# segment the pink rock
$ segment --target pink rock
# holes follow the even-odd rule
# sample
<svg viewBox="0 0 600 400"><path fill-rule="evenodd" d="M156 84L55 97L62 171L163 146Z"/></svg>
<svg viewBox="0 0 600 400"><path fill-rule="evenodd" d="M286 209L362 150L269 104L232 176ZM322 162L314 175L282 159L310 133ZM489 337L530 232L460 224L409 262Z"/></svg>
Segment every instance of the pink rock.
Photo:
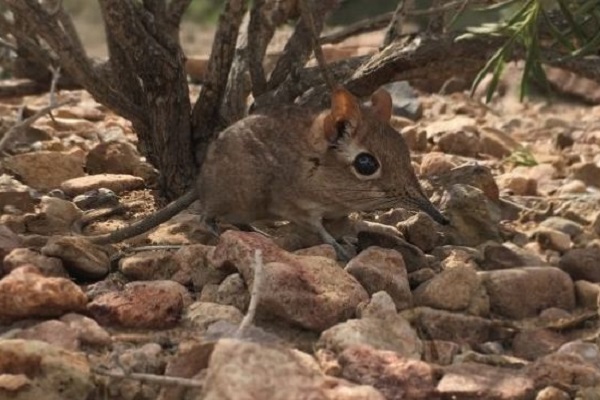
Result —
<svg viewBox="0 0 600 400"><path fill-rule="evenodd" d="M278 247L269 239L257 233L240 232L231 230L221 235L220 240L211 258L211 262L216 269L226 268L233 265L241 274L247 286L251 288L254 280L255 252L261 250L263 263L262 270L263 276L260 292L258 312L262 314L277 317L308 329L320 331L349 318L354 314L358 303L368 300L368 294L357 281L333 260L329 258L314 256L299 256L285 251Z"/></svg>
<svg viewBox="0 0 600 400"><path fill-rule="evenodd" d="M436 370L427 363L417 360L405 358L394 352L378 350L368 346L354 346L347 349L339 355L338 360L341 367L341 376L351 381L375 387L388 399L426 400L438 398L435 392Z"/></svg>
<svg viewBox="0 0 600 400"><path fill-rule="evenodd" d="M6 319L11 320L27 318L59 316L69 311L80 311L86 308L87 298L81 289L70 280L63 278L44 277L37 268L30 266L23 266L14 270L0 281L0 319Z"/></svg>
<svg viewBox="0 0 600 400"><path fill-rule="evenodd" d="M391 296L398 310L402 310L411 307L412 299L408 280L406 267L401 254L394 250L381 248L376 246L372 246L363 251L346 264L345 270L357 279L367 291L371 295L380 291L385 291Z"/></svg>
<svg viewBox="0 0 600 400"><path fill-rule="evenodd" d="M88 309L94 318L102 324L119 326L131 328L150 328L159 329L173 327L179 322L186 302L190 300L185 287L171 281L153 281L151 282L135 282L127 284L122 291L106 293L97 297L88 305Z"/></svg>
<svg viewBox="0 0 600 400"><path fill-rule="evenodd" d="M532 398L534 391L534 381L521 373L513 369L506 369L470 362L464 363L454 364L446 367L444 375L437 386L437 391L441 394L442 398L476 398L494 400L524 400Z"/></svg>

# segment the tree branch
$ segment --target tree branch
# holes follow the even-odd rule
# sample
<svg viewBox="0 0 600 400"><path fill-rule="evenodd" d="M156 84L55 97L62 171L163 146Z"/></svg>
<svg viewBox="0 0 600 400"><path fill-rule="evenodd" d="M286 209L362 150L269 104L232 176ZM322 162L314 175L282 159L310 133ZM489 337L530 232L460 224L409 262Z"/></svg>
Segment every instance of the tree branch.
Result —
<svg viewBox="0 0 600 400"><path fill-rule="evenodd" d="M202 164L206 148L215 135L223 126L223 122L219 112L223 99L234 55L240 25L247 8L247 2L243 0L228 0L220 17L208 64L207 78L198 99L194 105L192 113L193 140L198 147L196 158L198 165Z"/></svg>
<svg viewBox="0 0 600 400"><path fill-rule="evenodd" d="M288 76L297 77L299 71L306 63L313 49L311 45L312 41L312 29L300 18L292 35L286 44L282 55L278 61L268 83L268 90L276 89L279 85L283 83ZM314 13L318 16L314 20L316 32L320 34L323 27L323 22L327 14L338 5L339 0L322 0L318 5Z"/></svg>

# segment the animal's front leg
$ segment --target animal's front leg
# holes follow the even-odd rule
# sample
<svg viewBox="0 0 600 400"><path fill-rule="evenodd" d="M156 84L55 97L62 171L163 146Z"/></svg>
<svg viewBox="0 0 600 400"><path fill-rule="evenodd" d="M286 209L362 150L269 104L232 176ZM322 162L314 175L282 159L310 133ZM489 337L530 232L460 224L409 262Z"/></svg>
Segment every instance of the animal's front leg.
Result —
<svg viewBox="0 0 600 400"><path fill-rule="evenodd" d="M338 259L345 262L349 261L353 257L343 246L339 244L336 240L325 228L322 223L322 221L319 217L319 219L311 220L310 224L310 228L317 233L324 242L333 246L336 252Z"/></svg>

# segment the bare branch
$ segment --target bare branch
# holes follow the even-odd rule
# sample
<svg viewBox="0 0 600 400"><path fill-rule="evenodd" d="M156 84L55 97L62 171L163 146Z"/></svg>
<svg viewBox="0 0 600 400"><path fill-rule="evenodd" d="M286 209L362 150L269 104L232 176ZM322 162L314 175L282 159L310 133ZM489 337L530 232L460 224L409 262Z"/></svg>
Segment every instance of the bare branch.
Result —
<svg viewBox="0 0 600 400"><path fill-rule="evenodd" d="M173 28L178 28L181 22L183 15L189 6L192 0L171 0L168 6L167 11L167 20Z"/></svg>
<svg viewBox="0 0 600 400"><path fill-rule="evenodd" d="M248 52L249 36L248 28L250 17L247 11L240 26L240 27L235 51L221 107L219 112L225 126L229 125L242 118L246 115L248 97L251 91L251 83L250 76L248 71L249 67L250 59Z"/></svg>
<svg viewBox="0 0 600 400"><path fill-rule="evenodd" d="M268 89L272 90L276 88L285 81L287 76L297 77L299 71L304 65L312 52L311 39L312 34L310 29L301 18L297 23L294 32L286 44L284 51L271 75L268 85ZM320 34L325 16L338 5L339 0L324 0L319 3L315 13L318 17L314 19L315 30Z"/></svg>
<svg viewBox="0 0 600 400"><path fill-rule="evenodd" d="M319 34L317 30L313 13L314 6L311 0L299 0L299 4L301 11L301 18L308 27L310 31L310 41L318 66L320 69L324 79L330 91L333 92L335 85L335 83L331 74L327 67L327 64L321 47L319 43Z"/></svg>
<svg viewBox="0 0 600 400"><path fill-rule="evenodd" d="M269 43L273 38L276 28L289 19L294 11L294 2L289 0L256 0L251 11L249 27L248 28L248 58L249 68L252 84L252 92L255 98L267 91L267 82L265 72L263 68L263 60Z"/></svg>
<svg viewBox="0 0 600 400"><path fill-rule="evenodd" d="M323 35L319 40L321 44L335 44L343 41L350 37L369 32L375 31L386 27L392 19L394 12L389 12L354 23L327 35Z"/></svg>
<svg viewBox="0 0 600 400"><path fill-rule="evenodd" d="M116 372L101 368L94 368L92 373L100 375L122 380L127 379L139 381L145 383L149 383L158 384L164 386L176 386L197 388L201 388L205 385L203 382L198 380L185 378L151 374L143 373L136 373Z"/></svg>
<svg viewBox="0 0 600 400"><path fill-rule="evenodd" d="M247 9L247 2L243 0L228 0L220 17L208 64L207 78L198 99L195 104L192 111L193 139L200 147L196 156L199 166L202 163L206 147L213 137L215 133L223 127L223 123L219 113L227 83L234 55L237 37L242 19Z"/></svg>

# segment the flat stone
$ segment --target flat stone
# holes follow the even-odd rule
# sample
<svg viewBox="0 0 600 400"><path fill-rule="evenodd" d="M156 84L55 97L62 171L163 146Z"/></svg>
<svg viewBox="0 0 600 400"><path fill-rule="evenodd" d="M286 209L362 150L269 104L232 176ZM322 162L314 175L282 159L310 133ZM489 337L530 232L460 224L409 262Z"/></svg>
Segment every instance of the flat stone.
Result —
<svg viewBox="0 0 600 400"><path fill-rule="evenodd" d="M402 310L410 307L412 302L412 298L409 285L406 268L401 254L394 250L372 246L363 251L349 261L345 268L346 271L352 275L359 281L369 294L373 294L380 291L384 291L388 293L394 301L397 309Z"/></svg>
<svg viewBox="0 0 600 400"><path fill-rule="evenodd" d="M92 175L79 177L63 181L60 187L67 195L72 196L78 195L93 190L104 188L111 190L115 193L120 193L143 188L144 184L144 180L142 178L131 175L117 174L100 174L96 175Z"/></svg>
<svg viewBox="0 0 600 400"><path fill-rule="evenodd" d="M96 245L81 237L63 237L57 236L49 239L47 243L41 250L44 255L58 258L62 261L64 266L70 274L76 278L84 280L96 280L104 278L108 274L110 267L110 260L108 255L101 246Z"/></svg>
<svg viewBox="0 0 600 400"><path fill-rule="evenodd" d="M573 282L566 273L555 267L526 267L512 269L478 272L489 295L491 311L506 317L518 319L536 316L543 310L552 307L556 307L571 311L575 305L575 295Z"/></svg>
<svg viewBox="0 0 600 400"><path fill-rule="evenodd" d="M263 317L278 318L310 330L321 331L349 318L354 315L358 304L368 299L368 294L360 284L334 261L329 258L316 256L300 256L287 252L275 245L273 241L259 234L229 230L221 235L219 243L211 257L211 263L217 270L234 266L243 278L247 287L251 288L254 280L255 252L260 250L262 254L262 270L261 293L258 304L257 313Z"/></svg>
<svg viewBox="0 0 600 400"><path fill-rule="evenodd" d="M535 392L534 384L533 380L525 376L518 371L469 362L457 364L446 367L444 375L437 386L437 391L441 394L442 398L477 398L493 400L526 400L532 398Z"/></svg>
<svg viewBox="0 0 600 400"><path fill-rule="evenodd" d="M6 385L2 389L2 398L19 399L78 400L90 398L96 388L94 384L90 368L85 354L66 350L37 340L28 340L15 339L11 340L0 340L0 376L26 376L27 384L14 387L9 393L5 393Z"/></svg>
<svg viewBox="0 0 600 400"><path fill-rule="evenodd" d="M339 353L350 346L359 345L368 345L376 349L394 351L404 357L410 358L419 359L422 351L422 344L416 333L406 319L398 315L394 315L386 318L366 318L349 320L334 326L324 331L321 335L316 347L327 349Z"/></svg>
<svg viewBox="0 0 600 400"><path fill-rule="evenodd" d="M21 266L0 280L0 320L5 319L12 320L41 317L56 317L71 311L81 311L85 309L87 298L81 289L68 279L43 276L38 269L32 266Z"/></svg>
<svg viewBox="0 0 600 400"><path fill-rule="evenodd" d="M161 329L174 327L179 321L183 312L185 305L189 300L189 295L184 287L172 281L152 281L150 282L133 282L125 285L122 291L106 293L98 296L88 304L88 310L94 319L105 325L119 326L129 328Z"/></svg>
<svg viewBox="0 0 600 400"><path fill-rule="evenodd" d="M422 361L403 357L396 352L379 350L366 346L352 346L343 351L337 359L341 368L341 377L364 385L373 386L378 390L388 399L425 400L438 398L435 388L437 372L435 368Z"/></svg>

